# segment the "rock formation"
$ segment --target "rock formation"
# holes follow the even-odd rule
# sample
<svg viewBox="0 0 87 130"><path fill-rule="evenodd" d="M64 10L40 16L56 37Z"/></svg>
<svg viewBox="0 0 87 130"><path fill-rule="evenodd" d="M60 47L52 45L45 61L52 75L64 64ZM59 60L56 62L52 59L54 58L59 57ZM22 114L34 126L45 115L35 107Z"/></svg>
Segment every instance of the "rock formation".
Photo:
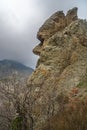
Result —
<svg viewBox="0 0 87 130"><path fill-rule="evenodd" d="M28 81L28 86L30 89L30 96L32 100L32 116L35 122L34 127L35 130L40 130L42 126L42 124L46 122L51 116L56 114L60 108L60 104L62 103L61 93L64 97L70 97L74 99L77 98L85 99L87 95L87 24L86 20L78 19L77 14L77 9L76 7L70 10L69 10L65 17L65 15L63 11L59 11L52 15L42 26L39 30L37 36L41 43L37 46L34 48L33 52L40 57L37 63L37 66L35 70L32 74ZM67 104L67 101L64 100L63 104Z"/></svg>

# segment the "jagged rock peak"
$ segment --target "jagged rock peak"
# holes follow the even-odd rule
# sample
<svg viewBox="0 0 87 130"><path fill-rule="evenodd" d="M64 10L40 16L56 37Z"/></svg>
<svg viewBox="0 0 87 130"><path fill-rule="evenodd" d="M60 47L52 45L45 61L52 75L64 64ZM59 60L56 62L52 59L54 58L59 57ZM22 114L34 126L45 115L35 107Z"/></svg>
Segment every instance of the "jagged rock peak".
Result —
<svg viewBox="0 0 87 130"><path fill-rule="evenodd" d="M42 42L47 39L55 33L55 32L63 30L66 26L67 26L73 21L77 20L78 19L77 14L78 7L77 9L77 7L73 7L75 8L71 9L68 11L66 17L65 14L64 15L63 11L59 11L55 13L49 18L48 19L42 26L39 30L37 34L37 38Z"/></svg>
<svg viewBox="0 0 87 130"><path fill-rule="evenodd" d="M68 25L73 21L77 20L78 18L77 14L78 8L77 7L73 7L75 8L71 9L68 11L66 16L67 24Z"/></svg>

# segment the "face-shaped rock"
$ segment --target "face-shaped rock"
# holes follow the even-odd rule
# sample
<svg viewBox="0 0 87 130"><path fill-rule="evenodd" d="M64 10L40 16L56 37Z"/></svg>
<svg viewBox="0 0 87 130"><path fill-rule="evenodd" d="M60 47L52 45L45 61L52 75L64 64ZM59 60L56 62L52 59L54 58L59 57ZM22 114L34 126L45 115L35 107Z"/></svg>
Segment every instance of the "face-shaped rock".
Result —
<svg viewBox="0 0 87 130"><path fill-rule="evenodd" d="M33 52L38 55L40 57L37 63L37 67L35 71L35 76L33 73L33 80L35 84L39 84L40 82L40 85L46 82L46 78L48 78L48 82L52 75L54 75L54 82L55 80L55 79L61 77L61 78L62 80L59 82L62 82L60 86L63 86L65 83L68 84L68 80L66 79L71 79L70 81L69 85L72 86L73 86L73 84L77 85L80 79L83 75L84 72L86 72L86 64L87 46L87 22L84 20L77 20L77 8L75 8L67 12L66 18L65 19L65 15L63 20L68 18L70 21L69 22L69 26L68 24L67 27L62 28L62 30L61 31L57 30L51 37L50 33L49 34L48 40L47 37L44 37L44 39L39 45L34 48ZM47 31L46 28L46 22L42 27L41 29L42 37L44 36L42 32L45 31ZM59 16L60 13L64 14L61 12L57 12L56 15L54 15L51 17L51 21L54 17L54 16ZM83 67L83 73L79 73L80 71ZM79 64L79 72L78 71L78 66ZM73 21L73 18L75 18L75 21ZM78 77L77 78L73 79L74 77ZM48 22L48 24L50 20L49 18ZM69 13L70 15L70 19L69 18ZM72 21L71 24L70 22L71 21ZM53 30L49 31L51 32ZM63 80L62 78L63 77L64 77ZM32 80L32 75L31 78ZM78 73L78 75L76 74ZM45 27L45 30L44 29ZM75 72L74 70L75 69ZM72 76L73 74L73 77ZM35 80L36 79L38 80ZM73 82L74 81L76 82Z"/></svg>
<svg viewBox="0 0 87 130"><path fill-rule="evenodd" d="M39 60L38 61L37 66L41 64L42 64L53 67L53 68L57 69L59 68L61 72L61 68L64 66L67 66L68 63L67 63L69 59L70 51L69 53L70 49L69 47L69 50L64 49L64 47L67 45L63 44L66 42L64 41L71 42L70 39L72 38L65 37L62 33L66 26L68 26L71 22L76 20L78 19L77 14L77 9L76 7L68 11L67 15L65 16L63 12L64 11L59 11L52 15L42 26L39 30L39 31L37 35L38 39L42 42L40 44L33 49L33 51L35 54L40 56Z"/></svg>
<svg viewBox="0 0 87 130"><path fill-rule="evenodd" d="M38 38L41 42L39 45L34 48L33 52L40 57L37 63L37 67L30 77L28 82L28 86L32 89L30 94L32 98L34 106L34 110L33 117L35 118L37 127L41 125L41 122L44 122L51 116L58 112L59 106L59 102L56 100L60 93L61 93L68 96L71 91L72 87L77 87L80 82L83 81L84 77L87 78L87 27L87 22L84 20L77 20L77 8L75 8L67 12L69 13L65 16L64 15L62 11L58 12L47 20L45 24L41 27L38 33ZM79 97L79 93L75 96ZM49 115L47 115L47 114L49 110ZM61 14L60 17L56 18ZM36 113L38 113L38 118ZM60 23L65 22L62 24ZM81 90L78 91L81 92ZM51 22L52 24L49 23Z"/></svg>

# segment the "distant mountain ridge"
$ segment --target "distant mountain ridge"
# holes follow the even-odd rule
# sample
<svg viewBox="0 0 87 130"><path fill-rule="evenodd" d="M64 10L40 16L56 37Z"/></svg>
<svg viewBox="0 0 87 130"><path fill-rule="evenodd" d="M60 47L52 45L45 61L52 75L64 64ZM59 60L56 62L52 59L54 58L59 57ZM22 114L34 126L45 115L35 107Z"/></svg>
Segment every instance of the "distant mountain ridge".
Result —
<svg viewBox="0 0 87 130"><path fill-rule="evenodd" d="M22 64L22 63L12 60L4 59L6 60L1 60L0 63L0 77L5 77L9 76L13 73L18 73L22 75L23 73L23 75L27 75L27 76L31 74L33 71L33 69Z"/></svg>

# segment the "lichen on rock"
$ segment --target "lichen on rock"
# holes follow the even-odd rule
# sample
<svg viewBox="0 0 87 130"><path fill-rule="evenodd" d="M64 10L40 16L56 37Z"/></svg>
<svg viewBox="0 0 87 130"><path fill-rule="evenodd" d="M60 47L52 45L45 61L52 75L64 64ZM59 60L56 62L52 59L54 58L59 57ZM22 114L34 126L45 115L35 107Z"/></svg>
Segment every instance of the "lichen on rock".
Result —
<svg viewBox="0 0 87 130"><path fill-rule="evenodd" d="M83 77L87 79L87 51L87 24L86 20L78 19L77 12L78 9L76 7L68 11L66 15L62 12L64 11L59 11L52 15L42 26L39 30L37 34L37 36L41 43L33 49L33 52L37 55L39 55L39 59L37 63L37 66L35 70L32 74L28 81L28 85L31 89L31 95L32 99L35 98L35 94L36 95L36 99L34 103L33 102L34 111L36 112L32 113L32 114L35 121L35 130L39 130L42 126L43 123L53 115L54 115L58 112L60 105L59 101L57 97L59 97L60 93L64 93L65 97L69 95L70 92L73 88L78 87L79 92L75 95L77 98L81 98L80 97L81 92L83 92L83 88L77 86L79 86L80 82L83 81ZM85 87L84 92L85 90L85 96L84 94L85 98L87 94L86 89ZM38 111L38 117L37 114L36 114Z"/></svg>

